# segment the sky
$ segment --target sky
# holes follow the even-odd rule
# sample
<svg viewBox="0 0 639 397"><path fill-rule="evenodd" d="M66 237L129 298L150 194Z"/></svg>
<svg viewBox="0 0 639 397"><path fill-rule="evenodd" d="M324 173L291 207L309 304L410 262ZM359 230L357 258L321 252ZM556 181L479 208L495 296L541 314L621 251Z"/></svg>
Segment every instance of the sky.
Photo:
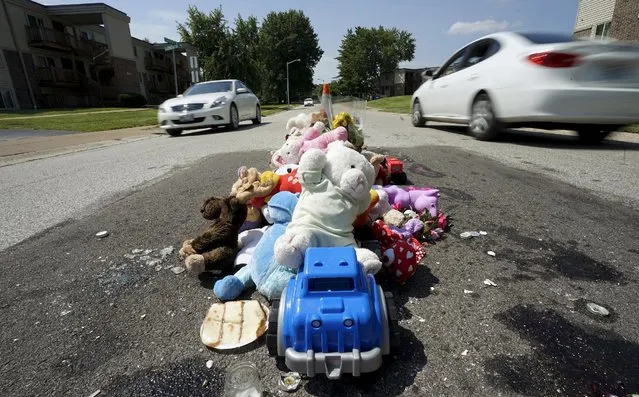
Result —
<svg viewBox="0 0 639 397"><path fill-rule="evenodd" d="M105 0L107 4L126 13L131 18L130 29L132 35L141 39L147 38L154 42L163 42L164 37L179 41L175 23L185 21L188 4L206 12L220 5L227 20L232 21L238 14L247 17L254 14L260 21L271 11L285 11L289 9L301 9L310 19L319 39L319 44L325 53L315 69L315 82L328 82L338 75L336 56L342 39L348 28L357 26L370 27L382 26L390 28L395 27L412 33L417 43L413 61L400 64L401 67L428 67L439 66L458 49L473 40L491 32L506 30L521 31L546 31L571 33L575 23L578 0L369 0L326 0L314 1L270 0L191 0L184 3L173 0ZM38 2L49 5L97 2L101 0L47 0Z"/></svg>

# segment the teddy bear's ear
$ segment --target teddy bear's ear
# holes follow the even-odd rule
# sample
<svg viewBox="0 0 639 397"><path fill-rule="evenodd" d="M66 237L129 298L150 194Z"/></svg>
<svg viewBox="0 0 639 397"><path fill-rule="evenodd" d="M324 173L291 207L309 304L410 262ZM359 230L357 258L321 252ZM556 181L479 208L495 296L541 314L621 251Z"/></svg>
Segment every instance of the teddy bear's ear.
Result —
<svg viewBox="0 0 639 397"><path fill-rule="evenodd" d="M327 150L331 151L330 150L345 146L344 141L338 140L332 142L327 145Z"/></svg>

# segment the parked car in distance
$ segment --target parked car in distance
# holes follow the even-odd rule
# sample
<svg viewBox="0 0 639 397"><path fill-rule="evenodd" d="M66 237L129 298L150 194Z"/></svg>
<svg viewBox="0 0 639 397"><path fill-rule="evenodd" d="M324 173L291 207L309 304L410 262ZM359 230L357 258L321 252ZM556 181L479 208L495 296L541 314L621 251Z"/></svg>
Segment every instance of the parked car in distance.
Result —
<svg viewBox="0 0 639 397"><path fill-rule="evenodd" d="M583 141L592 143L599 142L621 126L639 123L639 45L621 42L585 40L562 34L501 32L485 36L472 42L456 52L438 70L425 72L430 79L422 84L412 96L412 124L422 127L428 120L467 124L471 135L480 140L494 139L503 128L526 127L575 130Z"/></svg>
<svg viewBox="0 0 639 397"><path fill-rule="evenodd" d="M309 106L313 106L314 104L314 102L312 98L305 98L303 104L305 107Z"/></svg>
<svg viewBox="0 0 639 397"><path fill-rule="evenodd" d="M162 129L166 130L170 136L179 136L183 130L208 128L218 126L227 126L232 130L237 129L241 121L250 120L255 124L261 124L261 110L259 98L241 81L232 79L201 82L193 85L176 98L170 99L160 105L158 111L158 121Z"/></svg>

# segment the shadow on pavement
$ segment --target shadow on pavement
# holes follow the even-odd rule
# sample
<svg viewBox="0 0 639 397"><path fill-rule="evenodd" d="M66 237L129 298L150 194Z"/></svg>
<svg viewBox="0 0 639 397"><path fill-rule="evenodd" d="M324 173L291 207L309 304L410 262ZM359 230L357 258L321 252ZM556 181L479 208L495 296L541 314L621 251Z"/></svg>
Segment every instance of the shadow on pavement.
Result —
<svg viewBox="0 0 639 397"><path fill-rule="evenodd" d="M270 124L270 122L262 121L262 123L257 125L251 124L240 124L237 130L231 131L226 127L223 126L204 129L184 130L182 134L178 136L170 138L178 138L192 136L198 136L211 134L224 133L232 133L236 131L248 130L256 128L261 126Z"/></svg>
<svg viewBox="0 0 639 397"><path fill-rule="evenodd" d="M328 381L324 375L318 375L310 379L304 387L307 393L316 396L356 396L362 394L374 396L396 396L403 395L408 392L412 392L411 395L423 395L415 384L416 375L426 366L428 360L424 352L424 345L412 331L399 327L402 344L395 353L385 357L382 366L377 372L364 374L359 377L348 375L343 376L339 381Z"/></svg>
<svg viewBox="0 0 639 397"><path fill-rule="evenodd" d="M205 367L199 359L190 358L178 362L165 365L158 368L140 370L130 375L118 376L107 386L101 389L101 395L114 396L189 396L193 397L200 396L204 397L220 395L224 387L224 374L222 370L214 366L210 369Z"/></svg>
<svg viewBox="0 0 639 397"><path fill-rule="evenodd" d="M555 311L537 309L523 305L519 305L495 315L496 319L532 345L532 354L516 356L500 355L486 360L484 364L488 380L498 387L531 396L547 396L551 395L574 396L623 396L639 392L639 345L629 342L619 335L611 331L593 327L580 327L570 322Z"/></svg>
<svg viewBox="0 0 639 397"><path fill-rule="evenodd" d="M528 131L513 129L507 129L493 142L498 143L506 143L543 148L566 149L612 150L639 150L639 143L609 140L604 140L600 145L586 144L582 143L578 140L577 135L566 135L554 134L550 132L532 131ZM467 127L460 125L428 125L429 128L437 129L443 131L471 137L467 132ZM609 136L614 137L615 133Z"/></svg>

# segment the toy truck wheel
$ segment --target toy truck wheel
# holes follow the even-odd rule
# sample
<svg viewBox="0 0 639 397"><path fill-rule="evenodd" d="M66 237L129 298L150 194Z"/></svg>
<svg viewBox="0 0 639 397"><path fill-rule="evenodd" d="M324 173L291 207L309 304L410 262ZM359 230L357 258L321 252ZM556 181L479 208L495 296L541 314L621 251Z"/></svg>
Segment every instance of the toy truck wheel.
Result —
<svg viewBox="0 0 639 397"><path fill-rule="evenodd" d="M284 310L286 299L287 287L285 287L281 294L280 299L273 299L271 303L268 320L268 329L266 335L266 343L269 355L273 357L278 356L284 356L285 352L284 339L281 327L283 323Z"/></svg>
<svg viewBox="0 0 639 397"><path fill-rule="evenodd" d="M277 356L278 350L278 321L279 313L280 299L274 299L272 301L268 318L268 328L266 336L266 344L268 351L269 356Z"/></svg>
<svg viewBox="0 0 639 397"><path fill-rule="evenodd" d="M393 294L390 292L384 292L385 304L386 302L387 315L389 326L389 337L390 349L393 350L397 349L400 345L400 339L398 319L398 311L395 303Z"/></svg>
<svg viewBox="0 0 639 397"><path fill-rule="evenodd" d="M394 174L391 177L393 184L398 185L406 185L407 181L407 176L405 172L400 173Z"/></svg>

